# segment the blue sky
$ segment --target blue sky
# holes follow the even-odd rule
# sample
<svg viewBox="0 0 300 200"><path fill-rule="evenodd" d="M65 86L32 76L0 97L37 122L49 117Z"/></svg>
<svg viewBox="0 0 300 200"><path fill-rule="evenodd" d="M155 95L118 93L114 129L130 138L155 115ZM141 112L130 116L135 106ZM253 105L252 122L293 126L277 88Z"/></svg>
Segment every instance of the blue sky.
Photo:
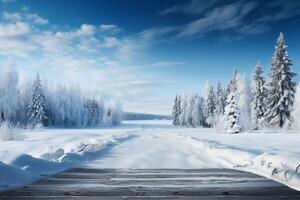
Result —
<svg viewBox="0 0 300 200"><path fill-rule="evenodd" d="M90 95L99 94L118 98L125 110L141 112L169 114L171 110L174 95L189 92L200 92L207 79L214 85L219 79L225 86L230 78L233 68L237 68L241 72L251 75L254 66L258 60L267 72L274 50L276 40L280 32L284 33L290 56L294 64L294 71L300 73L299 65L300 61L300 0L275 0L271 1L253 0L248 1L216 0L207 1L195 0L183 1L171 0L100 0L96 1L90 0L37 0L33 1L19 0L2 0L1 4L0 43L0 60L2 68L7 59L14 59L20 74L21 83L34 76L38 70L44 78L66 84L73 84L78 85Z"/></svg>

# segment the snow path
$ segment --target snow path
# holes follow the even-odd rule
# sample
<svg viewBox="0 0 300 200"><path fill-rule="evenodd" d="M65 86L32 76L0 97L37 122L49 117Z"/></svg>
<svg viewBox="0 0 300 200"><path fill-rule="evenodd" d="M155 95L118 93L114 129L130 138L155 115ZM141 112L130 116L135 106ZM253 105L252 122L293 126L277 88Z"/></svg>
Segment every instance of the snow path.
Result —
<svg viewBox="0 0 300 200"><path fill-rule="evenodd" d="M174 134L174 130L169 133L164 129L141 129L136 135L136 137L121 144L116 146L102 159L96 160L88 163L88 166L99 168L219 168L224 166L214 161L207 155L200 152L198 147L192 145L181 137L179 134Z"/></svg>

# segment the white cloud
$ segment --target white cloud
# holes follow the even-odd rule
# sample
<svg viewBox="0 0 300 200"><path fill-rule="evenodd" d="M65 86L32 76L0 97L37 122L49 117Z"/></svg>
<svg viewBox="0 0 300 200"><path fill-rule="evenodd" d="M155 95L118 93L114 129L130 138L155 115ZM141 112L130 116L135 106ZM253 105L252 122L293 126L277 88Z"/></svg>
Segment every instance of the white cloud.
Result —
<svg viewBox="0 0 300 200"><path fill-rule="evenodd" d="M2 18L5 20L16 22L21 21L22 19L22 17L20 13L10 13L5 11L5 12L2 13Z"/></svg>
<svg viewBox="0 0 300 200"><path fill-rule="evenodd" d="M94 35L95 31L95 26L86 24L82 24L81 27L77 32L79 34L85 35L88 36Z"/></svg>
<svg viewBox="0 0 300 200"><path fill-rule="evenodd" d="M15 13L4 11L2 14L2 18L5 20L12 22L22 22L31 23L39 25L45 25L49 23L49 21L36 14L28 13L26 9L25 11L23 7L21 10L21 12L13 12Z"/></svg>
<svg viewBox="0 0 300 200"><path fill-rule="evenodd" d="M21 9L21 11L25 12L29 11L30 8L27 6L22 6Z"/></svg>
<svg viewBox="0 0 300 200"><path fill-rule="evenodd" d="M48 24L49 22L48 20L43 18L36 14L26 14L26 16L25 14L26 18L36 24L43 25Z"/></svg>
<svg viewBox="0 0 300 200"><path fill-rule="evenodd" d="M2 3L12 3L18 1L16 0L2 0Z"/></svg>
<svg viewBox="0 0 300 200"><path fill-rule="evenodd" d="M25 23L21 22L17 22L15 23L0 23L0 37L7 37L18 36L30 33L31 31L31 29L29 25Z"/></svg>
<svg viewBox="0 0 300 200"><path fill-rule="evenodd" d="M119 39L115 38L117 37L107 36L109 37L104 37L104 46L107 47L114 47L119 45L120 43Z"/></svg>
<svg viewBox="0 0 300 200"><path fill-rule="evenodd" d="M153 63L145 66L148 67L172 67L180 65L186 65L189 63L183 62L177 62L163 61L165 62L161 62Z"/></svg>
<svg viewBox="0 0 300 200"><path fill-rule="evenodd" d="M116 32L120 30L120 29L117 25L109 24L103 24L99 26L102 31L115 31Z"/></svg>

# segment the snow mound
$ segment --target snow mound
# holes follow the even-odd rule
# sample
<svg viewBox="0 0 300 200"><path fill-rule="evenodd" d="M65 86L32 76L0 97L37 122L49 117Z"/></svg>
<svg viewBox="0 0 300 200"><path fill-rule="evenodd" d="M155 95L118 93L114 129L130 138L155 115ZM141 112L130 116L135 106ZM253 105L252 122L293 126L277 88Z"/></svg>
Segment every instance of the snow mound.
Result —
<svg viewBox="0 0 300 200"><path fill-rule="evenodd" d="M19 168L14 166L8 165L0 161L0 191L8 188L9 187L14 187L20 185L20 183L25 184L30 182L37 178L33 175Z"/></svg>
<svg viewBox="0 0 300 200"><path fill-rule="evenodd" d="M6 159L6 163L0 162L0 191L6 190L26 184L27 184L43 177L54 174L67 169L83 164L87 161L101 157L101 152L107 150L114 145L127 140L134 136L134 134L121 133L123 134L119 134L103 136L88 134L84 137L86 142L78 142L78 139L74 139L74 136L62 138L63 142L61 147L56 147L50 146L50 149L44 148L45 144L37 149L33 149L35 154L40 156L35 156L19 152L13 153L6 150L2 152L0 150L0 159ZM23 143L24 146L31 143ZM37 154L38 150L43 153ZM93 140L89 138L93 136ZM43 142L48 141L43 139ZM17 142L23 142L22 140ZM13 141L13 143L18 141ZM70 143L66 145L69 141Z"/></svg>
<svg viewBox="0 0 300 200"><path fill-rule="evenodd" d="M182 137L181 141L184 139L192 145L199 147L201 152L209 155L213 161L221 164L226 168L232 168L253 173L266 177L286 185L296 190L300 191L300 163L297 158L293 158L288 154L284 155L274 154L266 152L258 155L248 151L235 147L217 143L212 141L200 140L196 138L188 136L179 136L177 137Z"/></svg>
<svg viewBox="0 0 300 200"><path fill-rule="evenodd" d="M251 160L251 164L249 165L244 166L240 166L239 169L247 171L258 174L276 181L286 185L290 187L299 191L300 191L300 165L299 160L291 158L292 157L280 155L267 153L264 153L260 155Z"/></svg>
<svg viewBox="0 0 300 200"><path fill-rule="evenodd" d="M56 172L62 171L67 165L57 162L54 162L42 159L36 158L33 157L27 154L24 154L19 156L14 160L10 164L14 166L22 169L32 174L41 175L52 174Z"/></svg>

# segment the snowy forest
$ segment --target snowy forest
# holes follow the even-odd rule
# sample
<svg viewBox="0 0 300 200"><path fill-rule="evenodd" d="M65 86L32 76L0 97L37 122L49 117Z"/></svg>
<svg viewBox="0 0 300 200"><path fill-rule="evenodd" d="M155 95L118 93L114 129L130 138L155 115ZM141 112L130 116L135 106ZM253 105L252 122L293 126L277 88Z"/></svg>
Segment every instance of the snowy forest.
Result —
<svg viewBox="0 0 300 200"><path fill-rule="evenodd" d="M259 61L256 65L252 77L252 81L249 81L246 75L240 73L235 69L233 73L232 78L227 87L223 88L220 82L218 82L216 88L212 86L207 82L201 95L197 94L186 95L184 96L176 95L172 113L174 125L178 126L199 127L197 126L210 127L214 127L223 132L230 133L238 133L244 131L254 130L266 128L276 128L299 129L300 119L300 87L292 80L296 75L292 69L292 62L288 55L287 47L282 33L280 33L275 48L275 52L273 56L268 76L266 79Z"/></svg>
<svg viewBox="0 0 300 200"><path fill-rule="evenodd" d="M104 101L99 98L93 98L84 96L82 91L77 87L68 87L60 85L54 87L50 87L46 80L43 83L38 72L34 80L21 84L19 84L19 75L13 62L9 62L1 74L0 93L0 115L1 124L8 124L9 126L24 127L28 127L30 128L48 126L57 127L89 127L104 126L119 125L121 122L121 113L122 113L120 105L113 100Z"/></svg>

